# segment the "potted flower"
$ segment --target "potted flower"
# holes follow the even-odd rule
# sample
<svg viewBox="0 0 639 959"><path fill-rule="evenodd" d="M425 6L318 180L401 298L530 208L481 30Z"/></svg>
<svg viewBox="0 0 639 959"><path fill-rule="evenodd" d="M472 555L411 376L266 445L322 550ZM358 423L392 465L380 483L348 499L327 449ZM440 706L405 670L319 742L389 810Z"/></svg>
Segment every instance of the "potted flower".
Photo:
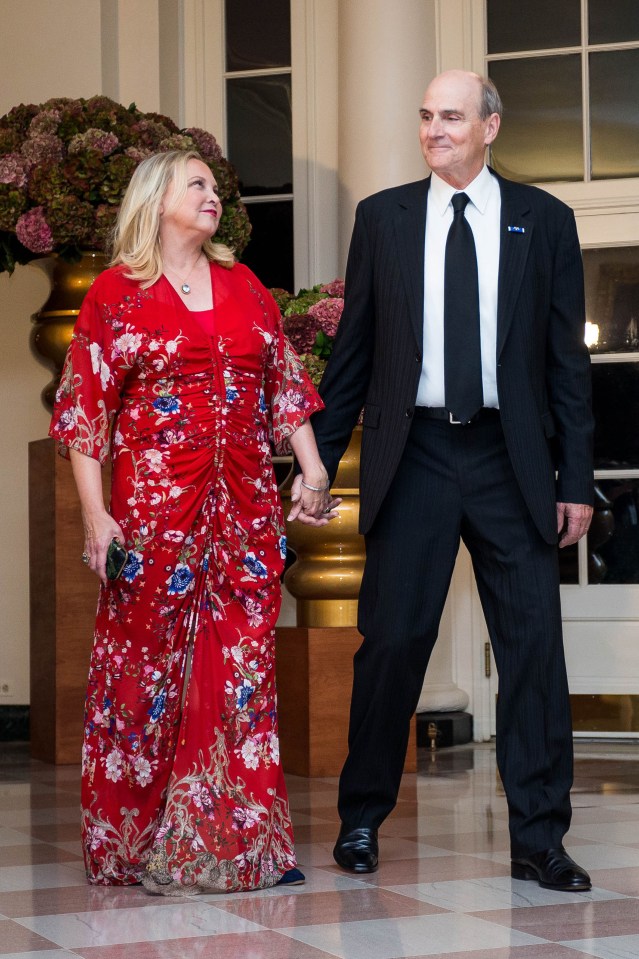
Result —
<svg viewBox="0 0 639 959"><path fill-rule="evenodd" d="M344 304L344 282L339 278L330 283L300 290L296 295L277 289L271 291L279 305L282 314L284 330L293 347L299 355L315 385L319 385L328 359L331 354L334 340Z"/></svg>
<svg viewBox="0 0 639 959"><path fill-rule="evenodd" d="M12 272L15 265L52 253L69 262L79 259L82 250L104 251L124 191L136 166L152 152L174 149L196 149L216 176L224 209L217 238L231 246L239 257L249 239L250 223L239 197L237 176L212 135L198 128L179 129L170 118L154 113L143 113L133 104L127 108L102 95L85 99L53 98L40 105L21 104L0 118L0 271Z"/></svg>
<svg viewBox="0 0 639 959"><path fill-rule="evenodd" d="M110 234L124 193L134 169L147 155L175 149L196 150L215 175L224 209L216 237L240 255L248 242L251 226L240 198L236 173L211 134L199 128L180 129L170 118L154 113L143 113L133 104L127 108L102 95L87 99L53 98L41 104L21 104L0 118L0 271L12 273L16 265L55 253L51 294L41 311L33 316L32 346L54 369L54 378L43 390L44 403L51 406L76 317L88 287L103 267Z"/></svg>
<svg viewBox="0 0 639 959"><path fill-rule="evenodd" d="M332 490L334 494L342 497L338 520L318 529L296 523L287 528L288 541L296 558L285 574L285 584L297 602L297 625L310 627L325 626L352 626L356 624L357 600L364 564L364 542L358 531L359 501L359 461L361 442L361 428L355 428L348 448L341 460ZM295 296L278 289L271 290L282 312L284 330L314 383L319 385L333 346L344 304L344 281L337 279L330 283L300 290ZM292 476L281 490L284 497L288 497Z"/></svg>

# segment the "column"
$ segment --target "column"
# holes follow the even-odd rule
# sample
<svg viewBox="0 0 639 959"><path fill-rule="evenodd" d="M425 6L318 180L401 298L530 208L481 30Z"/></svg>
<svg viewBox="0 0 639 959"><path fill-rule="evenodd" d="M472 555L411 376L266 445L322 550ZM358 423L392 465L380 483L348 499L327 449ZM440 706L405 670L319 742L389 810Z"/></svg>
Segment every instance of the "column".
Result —
<svg viewBox="0 0 639 959"><path fill-rule="evenodd" d="M133 101L142 112L160 111L160 68L159 45L160 38L158 0L136 0L135 4L121 0L101 0L102 93L127 106Z"/></svg>
<svg viewBox="0 0 639 959"><path fill-rule="evenodd" d="M400 11L389 6L387 0L346 0L339 4L338 35L339 65L339 152L339 240L340 262L344 268L357 203L360 199L382 189L421 178L427 174L418 139L419 110L426 85L439 70L437 33L438 7L436 0L402 0ZM472 660L471 625L467 614L470 603L470 563L464 550L460 566L455 575L436 648L432 658L418 709L423 712L465 710L469 703L469 696L457 683L459 672L464 673L464 683L469 681L464 663Z"/></svg>
<svg viewBox="0 0 639 959"><path fill-rule="evenodd" d="M386 0L346 0L339 4L338 35L339 69L339 203L340 261L345 262L356 204L362 198L384 188L417 179L426 174L418 139L418 111L424 90L430 78L437 72L435 6L434 0L402 0L401 8L390 6Z"/></svg>

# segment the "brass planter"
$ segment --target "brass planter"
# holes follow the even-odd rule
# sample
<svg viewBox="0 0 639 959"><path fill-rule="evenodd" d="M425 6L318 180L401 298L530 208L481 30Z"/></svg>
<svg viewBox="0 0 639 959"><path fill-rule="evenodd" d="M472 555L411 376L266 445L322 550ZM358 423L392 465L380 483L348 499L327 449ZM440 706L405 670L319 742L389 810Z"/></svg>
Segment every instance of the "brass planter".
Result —
<svg viewBox="0 0 639 959"><path fill-rule="evenodd" d="M70 264L55 256L53 263L52 289L49 297L40 311L32 316L31 344L35 352L47 362L54 372L54 378L43 388L42 397L47 407L52 408L67 350L70 344L75 322L85 295L95 278L106 266L106 254L95 252L85 252L79 262Z"/></svg>
<svg viewBox="0 0 639 959"><path fill-rule="evenodd" d="M309 527L297 522L287 525L287 538L298 559L286 572L284 583L297 602L297 625L306 627L357 626L357 604L365 558L364 538L358 533L359 507L359 467L362 430L358 426L341 461L332 490L333 494L343 498L339 511L339 518L320 528ZM290 499L290 480L281 493L287 509Z"/></svg>

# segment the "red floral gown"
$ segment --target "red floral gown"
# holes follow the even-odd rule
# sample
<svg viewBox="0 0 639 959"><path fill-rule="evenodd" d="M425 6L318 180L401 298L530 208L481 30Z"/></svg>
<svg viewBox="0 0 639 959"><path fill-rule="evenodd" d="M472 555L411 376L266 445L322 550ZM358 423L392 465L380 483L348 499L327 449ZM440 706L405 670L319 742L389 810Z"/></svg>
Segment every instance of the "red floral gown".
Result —
<svg viewBox="0 0 639 959"><path fill-rule="evenodd" d="M271 296L246 267L211 265L215 310L190 313L164 276L146 291L115 267L98 276L84 301L64 367L50 432L61 444L112 465L111 512L125 534L129 560L120 579L101 588L89 674L82 762L82 835L88 881L98 884L143 884L151 891L168 894L185 891L244 890L271 886L296 863L286 790L279 758L274 663L274 628L280 605L280 576L286 554L283 515L272 467L270 439L281 450L290 436L322 403L281 330L279 311Z"/></svg>

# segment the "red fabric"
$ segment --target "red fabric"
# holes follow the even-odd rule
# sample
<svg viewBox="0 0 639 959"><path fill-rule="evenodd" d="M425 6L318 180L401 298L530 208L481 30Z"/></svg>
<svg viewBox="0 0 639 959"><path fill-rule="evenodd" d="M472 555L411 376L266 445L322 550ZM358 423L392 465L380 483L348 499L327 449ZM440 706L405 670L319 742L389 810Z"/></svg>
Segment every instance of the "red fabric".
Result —
<svg viewBox="0 0 639 959"><path fill-rule="evenodd" d="M113 464L111 512L124 531L130 558L120 579L100 590L86 705L82 776L82 832L88 880L100 884L142 883L153 891L178 894L185 888L231 890L272 886L295 861L287 797L279 758L274 669L274 627L280 607L280 577L285 555L284 520L272 468L269 435L279 447L322 403L282 332L278 307L249 269L237 264L231 271L211 264L214 301L213 319L190 314L165 277L145 291L115 268L100 274L84 300L63 372L50 432L62 445Z"/></svg>

